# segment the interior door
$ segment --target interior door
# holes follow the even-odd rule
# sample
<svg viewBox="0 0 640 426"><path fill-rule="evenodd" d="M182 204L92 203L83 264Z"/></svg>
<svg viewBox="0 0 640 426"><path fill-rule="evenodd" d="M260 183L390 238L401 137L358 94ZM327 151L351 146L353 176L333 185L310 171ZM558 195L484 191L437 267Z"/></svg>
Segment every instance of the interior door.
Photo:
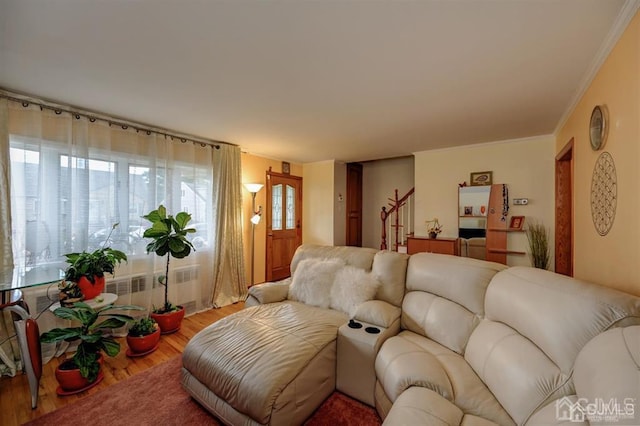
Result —
<svg viewBox="0 0 640 426"><path fill-rule="evenodd" d="M286 278L291 275L290 267L291 261L297 247L301 245L302 237L302 178L268 171L267 176L267 198L266 221L267 230L266 249L266 281L276 281Z"/></svg>
<svg viewBox="0 0 640 426"><path fill-rule="evenodd" d="M555 250L555 272L573 277L573 196L572 192L573 184L573 146L574 142L572 138L556 157L556 176L555 183L556 187Z"/></svg>
<svg viewBox="0 0 640 426"><path fill-rule="evenodd" d="M346 201L347 207L346 242L346 246L353 246L362 247L362 186L363 168L362 164L356 163L347 163L347 197Z"/></svg>

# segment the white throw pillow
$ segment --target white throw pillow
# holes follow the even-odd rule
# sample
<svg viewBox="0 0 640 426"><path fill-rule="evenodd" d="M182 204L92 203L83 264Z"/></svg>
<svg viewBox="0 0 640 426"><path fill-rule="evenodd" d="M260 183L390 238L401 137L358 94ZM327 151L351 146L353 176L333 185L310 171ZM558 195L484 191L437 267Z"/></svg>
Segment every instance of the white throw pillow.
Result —
<svg viewBox="0 0 640 426"><path fill-rule="evenodd" d="M330 295L335 276L337 271L345 266L344 261L337 259L306 259L299 262L294 273L292 283L289 289L288 299L323 308L328 308L330 303Z"/></svg>
<svg viewBox="0 0 640 426"><path fill-rule="evenodd" d="M340 269L336 274L330 297L330 307L334 309L339 310L353 317L358 305L374 298L378 288L381 284L378 278L374 274L369 273L362 269L350 266L347 266Z"/></svg>

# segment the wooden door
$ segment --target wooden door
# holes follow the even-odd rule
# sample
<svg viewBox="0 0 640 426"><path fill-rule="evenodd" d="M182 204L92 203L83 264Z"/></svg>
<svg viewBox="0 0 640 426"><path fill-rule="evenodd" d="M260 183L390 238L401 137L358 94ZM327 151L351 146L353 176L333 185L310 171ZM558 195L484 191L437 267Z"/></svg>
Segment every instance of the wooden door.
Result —
<svg viewBox="0 0 640 426"><path fill-rule="evenodd" d="M346 231L346 245L362 247L362 180L363 166L359 163L348 163L347 166L346 212L347 216Z"/></svg>
<svg viewBox="0 0 640 426"><path fill-rule="evenodd" d="M295 251L301 244L302 238L302 178L268 171L267 176L267 193L266 224L267 228L266 249L266 281L276 281L291 276L290 267L291 261Z"/></svg>
<svg viewBox="0 0 640 426"><path fill-rule="evenodd" d="M555 178L555 202L556 206L555 227L555 272L573 277L573 197L572 193L573 183L573 148L574 140L572 138L556 157Z"/></svg>

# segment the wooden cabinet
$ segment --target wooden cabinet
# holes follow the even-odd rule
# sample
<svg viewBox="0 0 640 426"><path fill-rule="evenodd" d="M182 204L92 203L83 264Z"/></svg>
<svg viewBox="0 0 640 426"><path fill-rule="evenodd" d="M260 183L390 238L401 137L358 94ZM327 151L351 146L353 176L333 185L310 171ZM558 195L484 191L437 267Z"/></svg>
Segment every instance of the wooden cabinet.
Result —
<svg viewBox="0 0 640 426"><path fill-rule="evenodd" d="M458 243L457 238L443 238L431 239L424 237L407 237L407 254L413 254L421 252L427 252L443 254L458 255Z"/></svg>

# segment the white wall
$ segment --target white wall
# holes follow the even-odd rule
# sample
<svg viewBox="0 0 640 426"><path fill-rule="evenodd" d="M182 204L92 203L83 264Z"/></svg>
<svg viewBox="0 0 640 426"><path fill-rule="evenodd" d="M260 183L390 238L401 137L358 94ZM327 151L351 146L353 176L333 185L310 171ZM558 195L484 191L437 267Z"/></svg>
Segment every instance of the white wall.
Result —
<svg viewBox="0 0 640 426"><path fill-rule="evenodd" d="M415 153L415 181L416 192L415 215L416 235L426 236L425 221L437 217L443 228L442 237L457 237L458 221L458 184L469 180L470 172L493 171L493 183L508 183L510 202L515 198L529 198L528 206L510 206L509 215L523 215L530 219L535 219L549 228L551 245L553 253L555 210L554 212L555 194L554 178L555 156L555 139L552 135L518 140ZM527 241L524 233L508 233L508 250L527 251ZM509 255L507 261L509 265L531 265L528 256Z"/></svg>
<svg viewBox="0 0 640 426"><path fill-rule="evenodd" d="M405 195L414 185L414 157L402 157L398 158L373 161L363 163L363 247L369 247L379 249L381 241L381 226L380 213L383 206L388 207L388 199L393 197L395 189L398 189L399 197Z"/></svg>

